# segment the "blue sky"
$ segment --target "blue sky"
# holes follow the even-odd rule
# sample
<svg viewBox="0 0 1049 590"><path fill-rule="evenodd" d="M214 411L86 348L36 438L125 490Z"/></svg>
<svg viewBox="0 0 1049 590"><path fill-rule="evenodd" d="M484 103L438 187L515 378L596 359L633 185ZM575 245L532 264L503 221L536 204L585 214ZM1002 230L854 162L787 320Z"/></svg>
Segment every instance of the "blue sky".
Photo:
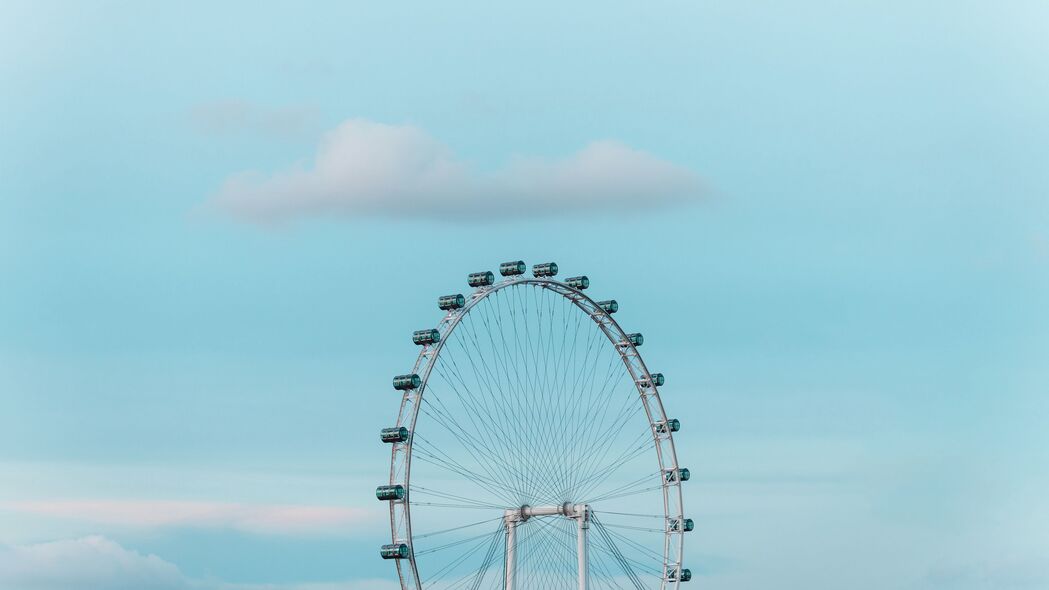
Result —
<svg viewBox="0 0 1049 590"><path fill-rule="evenodd" d="M621 302L620 322L646 333L645 358L669 377L664 402L686 424L677 444L694 472L685 501L698 526L687 543L688 561L706 588L1032 588L1049 586L1049 400L1049 82L1048 9L1043 2L829 2L661 3L634 6L599 3L463 3L422 5L191 3L166 7L118 3L5 2L0 14L0 589L69 588L378 589L394 572L374 554L385 533L371 489L384 478L386 456L374 433L396 417L388 381L415 358L406 333L438 321L432 298L464 288L464 274L510 260L557 261L567 274L589 274L594 292ZM318 173L326 153L337 165L390 170L371 185ZM414 175L419 158L436 160L450 176ZM389 159L360 163L358 148L379 143ZM252 214L261 195L281 204L269 217ZM586 167L594 146L615 146L600 166ZM239 193L228 188L248 170L255 180ZM466 200L444 208L452 191Z"/></svg>

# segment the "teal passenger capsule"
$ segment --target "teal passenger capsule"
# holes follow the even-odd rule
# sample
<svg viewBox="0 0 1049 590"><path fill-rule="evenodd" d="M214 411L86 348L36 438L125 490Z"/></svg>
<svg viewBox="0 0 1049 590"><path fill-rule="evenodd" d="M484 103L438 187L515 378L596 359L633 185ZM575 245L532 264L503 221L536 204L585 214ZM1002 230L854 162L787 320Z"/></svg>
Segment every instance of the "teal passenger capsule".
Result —
<svg viewBox="0 0 1049 590"><path fill-rule="evenodd" d="M665 380L662 373L653 373L643 377L638 381L642 387L661 386L664 384Z"/></svg>
<svg viewBox="0 0 1049 590"><path fill-rule="evenodd" d="M569 286L579 290L583 290L588 288L590 286L590 282L587 276L578 276L576 277L571 277L565 280L565 283Z"/></svg>
<svg viewBox="0 0 1049 590"><path fill-rule="evenodd" d="M620 309L616 300L607 300L603 301L597 302L598 307L608 314L612 314L616 313Z"/></svg>
<svg viewBox="0 0 1049 590"><path fill-rule="evenodd" d="M439 297L438 302L439 309L444 310L450 310L462 308L465 304L465 297L461 294L454 294L452 295L447 295Z"/></svg>
<svg viewBox="0 0 1049 590"><path fill-rule="evenodd" d="M380 554L383 559L407 559L409 555L409 550L408 545L402 543L400 544L386 544L381 547Z"/></svg>
<svg viewBox="0 0 1049 590"><path fill-rule="evenodd" d="M662 422L658 424L656 429L658 433L663 434L670 432L678 432L680 429L680 421L677 419L669 419L665 422Z"/></svg>
<svg viewBox="0 0 1049 590"><path fill-rule="evenodd" d="M376 488L376 496L379 500L386 501L402 500L406 495L404 486L400 485L381 485Z"/></svg>
<svg viewBox="0 0 1049 590"><path fill-rule="evenodd" d="M553 262L545 263L533 265L533 277L549 277L556 276L558 272L557 264Z"/></svg>
<svg viewBox="0 0 1049 590"><path fill-rule="evenodd" d="M690 532L694 530L694 519L686 518L684 519L671 519L670 524L670 530L676 532Z"/></svg>
<svg viewBox="0 0 1049 590"><path fill-rule="evenodd" d="M420 345L430 345L439 342L440 338L440 332L436 329L426 329L424 330L418 330L413 333L412 339L415 344Z"/></svg>
<svg viewBox="0 0 1049 590"><path fill-rule="evenodd" d="M396 390L409 390L417 388L421 385L421 378L416 374L406 374L404 375L399 375L393 378L393 385Z"/></svg>
<svg viewBox="0 0 1049 590"><path fill-rule="evenodd" d="M642 333L631 333L627 334L625 343L629 343L635 347L641 346L644 341Z"/></svg>
<svg viewBox="0 0 1049 590"><path fill-rule="evenodd" d="M469 286L474 287L491 286L494 282L494 274L490 271L485 271L481 272L476 272L468 275L468 282Z"/></svg>
<svg viewBox="0 0 1049 590"><path fill-rule="evenodd" d="M513 276L525 274L527 268L525 263L519 260L515 261L505 262L500 265L499 271L502 276Z"/></svg>
<svg viewBox="0 0 1049 590"><path fill-rule="evenodd" d="M384 428L380 431L380 435L382 442L391 443L405 442L408 440L409 432L407 427L402 426L400 427L392 427Z"/></svg>
<svg viewBox="0 0 1049 590"><path fill-rule="evenodd" d="M680 468L678 469L672 469L664 471L665 478L667 482L682 482L690 480L690 471L686 468Z"/></svg>

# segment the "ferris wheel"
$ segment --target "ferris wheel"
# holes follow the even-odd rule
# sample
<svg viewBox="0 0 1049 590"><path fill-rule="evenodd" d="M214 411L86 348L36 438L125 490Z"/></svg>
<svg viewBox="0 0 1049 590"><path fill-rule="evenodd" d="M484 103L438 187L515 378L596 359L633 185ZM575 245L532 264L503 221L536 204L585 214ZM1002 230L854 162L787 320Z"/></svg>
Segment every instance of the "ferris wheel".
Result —
<svg viewBox="0 0 1049 590"><path fill-rule="evenodd" d="M659 393L664 375L650 372L638 352L643 335L625 332L612 317L619 307L615 300L596 301L583 293L591 284L586 275L558 280L556 263L535 264L529 277L523 260L500 264L500 281L489 270L468 275L471 293L439 296L438 308L446 313L436 327L415 331L412 340L421 348L411 372L393 377L393 386L402 396L396 424L381 430L381 440L392 445L389 482L375 490L378 499L389 503L391 538L380 550L381 557L395 562L402 590L651 589L677 588L693 576L682 564L684 535L695 527L683 514L682 483L689 479L689 470L678 465L673 438L681 422L667 417Z"/></svg>

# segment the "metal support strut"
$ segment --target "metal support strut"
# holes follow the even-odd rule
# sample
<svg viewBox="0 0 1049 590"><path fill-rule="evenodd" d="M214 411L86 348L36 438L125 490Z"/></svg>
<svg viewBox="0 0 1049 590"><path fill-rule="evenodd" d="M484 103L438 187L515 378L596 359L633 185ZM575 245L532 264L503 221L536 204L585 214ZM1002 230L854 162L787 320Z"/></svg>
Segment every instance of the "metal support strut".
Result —
<svg viewBox="0 0 1049 590"><path fill-rule="evenodd" d="M562 516L577 520L578 590L588 590L588 566L587 541L591 511L588 504L565 503L558 506L525 506L515 509L507 509L504 514L506 544L504 566L504 590L514 590L515 586L517 551L517 527L533 516Z"/></svg>

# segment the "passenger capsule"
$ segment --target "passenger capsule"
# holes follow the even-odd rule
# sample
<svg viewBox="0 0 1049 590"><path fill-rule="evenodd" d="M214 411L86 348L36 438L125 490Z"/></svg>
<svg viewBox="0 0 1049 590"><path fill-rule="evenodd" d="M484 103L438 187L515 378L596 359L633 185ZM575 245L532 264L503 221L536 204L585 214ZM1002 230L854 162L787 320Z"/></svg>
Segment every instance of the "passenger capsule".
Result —
<svg viewBox="0 0 1049 590"><path fill-rule="evenodd" d="M680 421L677 419L669 419L665 422L662 422L658 424L656 429L658 433L663 434L670 432L678 432L680 429Z"/></svg>
<svg viewBox="0 0 1049 590"><path fill-rule="evenodd" d="M584 276L579 276L577 277L571 277L565 280L565 283L569 286L579 290L583 290L588 288L590 284L588 277Z"/></svg>
<svg viewBox="0 0 1049 590"><path fill-rule="evenodd" d="M407 559L409 555L409 550L408 545L402 543L400 544L387 544L382 546L380 550L381 557L384 559Z"/></svg>
<svg viewBox="0 0 1049 590"><path fill-rule="evenodd" d="M672 469L664 471L666 482L682 482L690 480L690 471L686 468L680 468L678 469Z"/></svg>
<svg viewBox="0 0 1049 590"><path fill-rule="evenodd" d="M664 375L661 373L651 373L649 380L652 385L659 386L663 386L665 381Z"/></svg>
<svg viewBox="0 0 1049 590"><path fill-rule="evenodd" d="M694 530L694 519L686 518L684 519L671 519L670 524L670 530L676 532L690 532Z"/></svg>
<svg viewBox="0 0 1049 590"><path fill-rule="evenodd" d="M440 332L436 329L426 329L424 330L418 330L414 332L412 338L414 343L418 345L428 345L437 343L440 339Z"/></svg>
<svg viewBox="0 0 1049 590"><path fill-rule="evenodd" d="M641 346L644 340L642 333L632 333L627 335L626 340L624 344L628 343L636 347Z"/></svg>
<svg viewBox="0 0 1049 590"><path fill-rule="evenodd" d="M456 294L452 295L447 295L439 297L438 302L439 309L446 310L461 309L465 304L465 297L461 294Z"/></svg>
<svg viewBox="0 0 1049 590"><path fill-rule="evenodd" d="M381 440L385 443L391 443L406 442L408 439L409 431L407 427L402 426L400 427L393 427L383 428L380 433Z"/></svg>
<svg viewBox="0 0 1049 590"><path fill-rule="evenodd" d="M616 313L620 309L616 300L607 300L603 301L597 302L598 307L599 307L608 314L612 314Z"/></svg>
<svg viewBox="0 0 1049 590"><path fill-rule="evenodd" d="M506 262L500 264L499 271L502 276L513 276L525 274L527 268L526 264L521 260Z"/></svg>
<svg viewBox="0 0 1049 590"><path fill-rule="evenodd" d="M393 385L396 390L409 390L417 388L421 385L421 378L416 374L407 374L405 375L399 375L393 378Z"/></svg>
<svg viewBox="0 0 1049 590"><path fill-rule="evenodd" d="M481 272L475 272L468 275L468 282L469 286L474 287L491 286L494 282L494 274L490 271L485 271Z"/></svg>
<svg viewBox="0 0 1049 590"><path fill-rule="evenodd" d="M687 568L680 569L680 582L686 582L692 580L692 575L691 570Z"/></svg>
<svg viewBox="0 0 1049 590"><path fill-rule="evenodd" d="M553 262L545 263L533 265L533 277L549 277L556 276L558 272L558 268L557 264Z"/></svg>
<svg viewBox="0 0 1049 590"><path fill-rule="evenodd" d="M376 496L379 500L386 501L402 500L405 496L405 488L401 485L384 485L376 487Z"/></svg>

